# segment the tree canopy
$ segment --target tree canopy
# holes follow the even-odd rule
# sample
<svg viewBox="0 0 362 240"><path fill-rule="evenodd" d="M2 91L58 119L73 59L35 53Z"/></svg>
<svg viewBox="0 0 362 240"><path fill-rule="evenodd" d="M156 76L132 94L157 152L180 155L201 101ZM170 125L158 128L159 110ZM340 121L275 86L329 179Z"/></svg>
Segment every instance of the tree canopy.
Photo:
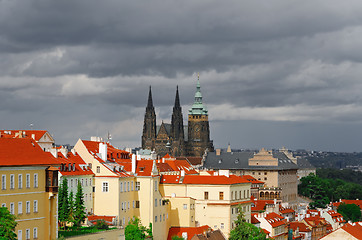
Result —
<svg viewBox="0 0 362 240"><path fill-rule="evenodd" d="M362 186L358 184L352 183L347 182L340 179L330 179L322 178L318 176L311 174L311 175L301 178L300 183L298 186L298 194L302 195L312 199L314 201L310 205L311 208L323 208L331 201L333 202L339 199L362 199Z"/></svg>
<svg viewBox="0 0 362 240"><path fill-rule="evenodd" d="M235 228L231 230L229 237L229 240L263 240L267 239L265 233L261 231L261 229L257 227L250 223L247 223L245 219L244 214L240 205L238 207L238 212L237 220L235 220L234 225L235 223Z"/></svg>
<svg viewBox="0 0 362 240"><path fill-rule="evenodd" d="M74 210L74 222L75 226L79 227L86 217L84 201L83 190L80 182L78 180L77 192L75 197Z"/></svg>
<svg viewBox="0 0 362 240"><path fill-rule="evenodd" d="M140 224L140 220L137 218L133 218L135 219L131 219L125 229L125 240L142 240L146 238L152 239L152 225L151 222L148 229Z"/></svg>
<svg viewBox="0 0 362 240"><path fill-rule="evenodd" d="M10 214L9 210L5 207L0 207L0 240L10 240L17 239L17 236L15 232L15 228L17 224L16 220L15 222L16 217L14 215Z"/></svg>
<svg viewBox="0 0 362 240"><path fill-rule="evenodd" d="M354 222L361 221L362 219L361 215L361 211L360 207L355 204L347 204L343 203L341 204L340 204L337 210L337 212L341 214L346 221L350 221Z"/></svg>

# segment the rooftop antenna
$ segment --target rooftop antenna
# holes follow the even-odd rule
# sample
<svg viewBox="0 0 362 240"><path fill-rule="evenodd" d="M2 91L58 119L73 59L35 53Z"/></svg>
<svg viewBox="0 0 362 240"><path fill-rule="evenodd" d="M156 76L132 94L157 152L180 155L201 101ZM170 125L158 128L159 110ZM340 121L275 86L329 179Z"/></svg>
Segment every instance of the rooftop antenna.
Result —
<svg viewBox="0 0 362 240"><path fill-rule="evenodd" d="M108 130L108 134L107 137L108 141L107 141L109 144L112 139L110 132Z"/></svg>

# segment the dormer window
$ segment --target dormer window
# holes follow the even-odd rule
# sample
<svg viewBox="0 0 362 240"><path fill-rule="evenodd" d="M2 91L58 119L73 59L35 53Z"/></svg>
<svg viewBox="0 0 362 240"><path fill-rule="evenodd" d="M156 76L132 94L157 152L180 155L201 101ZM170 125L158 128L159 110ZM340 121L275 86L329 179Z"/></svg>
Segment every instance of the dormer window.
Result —
<svg viewBox="0 0 362 240"><path fill-rule="evenodd" d="M239 164L239 159L237 157L235 160L236 165L238 162Z"/></svg>
<svg viewBox="0 0 362 240"><path fill-rule="evenodd" d="M222 163L222 159L219 159L218 162L220 165Z"/></svg>
<svg viewBox="0 0 362 240"><path fill-rule="evenodd" d="M75 171L75 163L73 163L73 171Z"/></svg>

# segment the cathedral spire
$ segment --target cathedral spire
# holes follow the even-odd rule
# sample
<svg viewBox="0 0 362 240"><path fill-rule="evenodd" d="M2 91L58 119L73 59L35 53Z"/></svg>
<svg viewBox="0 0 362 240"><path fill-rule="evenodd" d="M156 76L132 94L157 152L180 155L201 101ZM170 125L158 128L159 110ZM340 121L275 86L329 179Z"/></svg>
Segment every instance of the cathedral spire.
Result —
<svg viewBox="0 0 362 240"><path fill-rule="evenodd" d="M180 102L179 95L178 86L177 86L175 99L174 108L180 108L181 107Z"/></svg>
<svg viewBox="0 0 362 240"><path fill-rule="evenodd" d="M153 108L153 103L152 96L151 85L149 88L149 92L148 101L147 108Z"/></svg>

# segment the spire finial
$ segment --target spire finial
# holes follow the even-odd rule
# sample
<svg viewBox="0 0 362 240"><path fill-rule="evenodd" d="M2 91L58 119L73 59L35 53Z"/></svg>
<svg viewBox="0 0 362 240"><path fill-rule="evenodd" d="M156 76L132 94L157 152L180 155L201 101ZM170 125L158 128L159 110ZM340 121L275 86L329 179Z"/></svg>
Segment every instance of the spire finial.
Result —
<svg viewBox="0 0 362 240"><path fill-rule="evenodd" d="M147 108L153 108L153 104L152 95L151 86L149 86L149 92L148 101Z"/></svg>
<svg viewBox="0 0 362 240"><path fill-rule="evenodd" d="M178 88L178 84L177 86L176 93L174 107L178 108L178 107L182 106L180 104L179 93Z"/></svg>

